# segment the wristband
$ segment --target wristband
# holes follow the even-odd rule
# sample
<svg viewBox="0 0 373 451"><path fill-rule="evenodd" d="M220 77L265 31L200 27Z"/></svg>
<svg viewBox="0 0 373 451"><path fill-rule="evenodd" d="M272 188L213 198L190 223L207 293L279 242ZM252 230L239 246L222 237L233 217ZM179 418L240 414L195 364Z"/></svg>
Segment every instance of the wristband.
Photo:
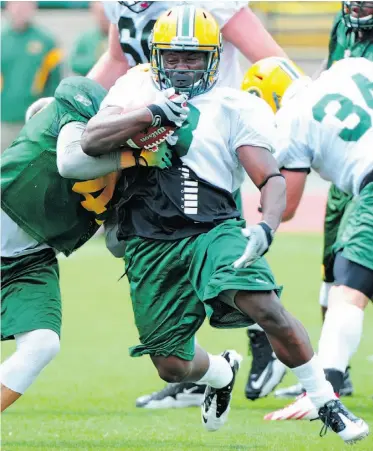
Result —
<svg viewBox="0 0 373 451"><path fill-rule="evenodd" d="M272 243L274 238L274 230L265 222L263 221L258 223L263 229L266 235L267 241L268 241L268 245L269 247Z"/></svg>

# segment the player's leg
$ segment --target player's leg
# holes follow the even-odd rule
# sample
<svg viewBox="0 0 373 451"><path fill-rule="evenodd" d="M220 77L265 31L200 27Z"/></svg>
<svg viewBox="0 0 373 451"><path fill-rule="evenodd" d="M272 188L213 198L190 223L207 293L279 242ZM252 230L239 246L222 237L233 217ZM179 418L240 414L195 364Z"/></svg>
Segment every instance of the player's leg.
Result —
<svg viewBox="0 0 373 451"><path fill-rule="evenodd" d="M329 190L324 221L324 229L323 262L323 281L320 290L319 302L320 302L323 321L324 320L328 305L328 296L330 289L333 284L334 280L333 270L335 254L333 248L337 240L338 235L341 222L346 210L352 199L352 195L347 194L340 190L335 185L331 185Z"/></svg>
<svg viewBox="0 0 373 451"><path fill-rule="evenodd" d="M341 372L345 370L351 357L358 347L362 334L364 310L373 294L373 183L368 183L355 200L344 224L336 246L337 255L334 266L334 274L336 286L332 288L329 298L329 306L322 332L319 345L319 350L325 369L337 392L341 390Z"/></svg>
<svg viewBox="0 0 373 451"><path fill-rule="evenodd" d="M252 357L250 369L245 387L245 394L246 398L253 401L259 398L264 397L274 390L284 377L286 370L284 366L276 357L265 333L259 325L255 324L247 328L247 334L249 341L249 351ZM238 209L241 213L242 218L244 218L243 204L241 189L233 193L233 197L236 203Z"/></svg>
<svg viewBox="0 0 373 451"><path fill-rule="evenodd" d="M334 284L334 278L333 269L335 257L334 247L337 241L338 237L343 231L347 224L348 218L354 207L354 203L351 195L346 194L333 185L332 185L329 191L324 222L324 236L323 259L322 271L323 275L323 281L320 288L319 301L321 308L323 323L328 307L328 300L330 291ZM299 383L292 386L280 389L275 392L275 397L294 398L304 393L304 389ZM343 384L340 388L339 392L341 396L350 396L353 392L352 383L350 377L349 369L347 369L343 377Z"/></svg>
<svg viewBox="0 0 373 451"><path fill-rule="evenodd" d="M224 401L218 404L221 410L220 421L224 421L228 415L230 394L233 388L234 378L240 364L240 356L232 350L221 355L210 355L195 344L195 334L204 321L206 314L204 305L198 298L189 281L188 268L194 245L195 237L177 241L167 242L143 240L135 237L126 244L126 261L130 263L128 271L134 315L140 338L141 344L131 349L131 356L150 355L160 377L167 382L196 382L210 385L219 391ZM216 424L209 423L210 430L217 429Z"/></svg>
<svg viewBox="0 0 373 451"><path fill-rule="evenodd" d="M53 251L41 251L24 257L10 258L2 258L2 285L1 292L2 296L1 313L2 326L1 335L2 340L16 339L16 351L1 364L0 371L1 393L1 410L5 409L17 400L33 382L41 371L55 356L58 352L60 347L59 336L61 324L61 303L59 285L58 265Z"/></svg>
<svg viewBox="0 0 373 451"><path fill-rule="evenodd" d="M243 327L251 321L258 323L266 333L277 356L297 377L299 381L306 389L322 420L327 423L334 414L333 425L337 418L339 426L332 428L346 441L362 438L366 433L366 424L349 413L337 398L330 383L326 380L322 365L312 348L307 333L301 323L286 311L279 301L278 294L281 290L276 284L271 271L264 259L260 259L247 268L232 270L232 263L241 255L247 243L240 232L243 225L236 221L227 221L201 238L190 268L190 277L193 285L206 306L211 308L209 315L210 324L216 327Z"/></svg>
<svg viewBox="0 0 373 451"><path fill-rule="evenodd" d="M0 368L1 390L1 411L3 411L17 400L27 389L34 381L43 369L57 354L60 348L60 343L59 336L55 331L47 329L40 329L29 332L15 335L16 345L16 351L7 359L2 363Z"/></svg>

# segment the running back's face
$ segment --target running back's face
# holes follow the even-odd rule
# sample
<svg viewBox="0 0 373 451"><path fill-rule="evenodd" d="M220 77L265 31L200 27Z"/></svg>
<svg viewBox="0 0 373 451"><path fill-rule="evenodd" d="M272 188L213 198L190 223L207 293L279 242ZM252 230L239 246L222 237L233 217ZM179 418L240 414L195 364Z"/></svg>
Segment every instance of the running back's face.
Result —
<svg viewBox="0 0 373 451"><path fill-rule="evenodd" d="M21 30L25 29L32 19L36 10L36 6L37 2L33 1L11 1L7 2L6 9L7 10L12 27L16 30Z"/></svg>
<svg viewBox="0 0 373 451"><path fill-rule="evenodd" d="M163 63L167 76L172 80L172 85L176 88L186 88L199 81L203 76L206 70L207 62L207 58L206 53L199 51L195 52L191 51L176 51L168 50L163 52Z"/></svg>

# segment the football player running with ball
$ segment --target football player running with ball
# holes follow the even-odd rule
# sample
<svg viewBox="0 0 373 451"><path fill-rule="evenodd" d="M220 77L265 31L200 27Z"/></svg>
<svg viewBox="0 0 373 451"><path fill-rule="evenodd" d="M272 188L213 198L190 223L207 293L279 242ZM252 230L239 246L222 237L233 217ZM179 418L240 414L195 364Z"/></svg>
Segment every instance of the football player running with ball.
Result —
<svg viewBox="0 0 373 451"><path fill-rule="evenodd" d="M159 1L154 2L129 1L103 2L107 16L112 23L110 27L108 50L88 75L109 89L120 75L124 75L128 69L138 64L148 63L150 57L149 40L152 29L157 18L168 9L175 6L175 2ZM227 2L216 1L212 2L189 2L206 9L214 16L222 30L223 44L224 51L221 56L220 73L217 85L239 88L243 76L239 62L240 53L252 62L271 56L286 56L283 50L277 44L254 13L249 9L247 1L231 1ZM252 363L245 390L246 397L251 400L268 395L281 381L285 373L285 367L276 359L265 333L258 325L252 325L247 331L252 359ZM204 387L190 383L167 385L164 389L152 394L139 397L136 401L137 407L154 408L185 407L194 405L199 406L203 398ZM234 195L235 201L242 215L242 202L240 190L238 188Z"/></svg>
<svg viewBox="0 0 373 451"><path fill-rule="evenodd" d="M246 78L247 88L254 87L269 102L274 98L282 99L281 107L276 116L279 144L276 156L286 178L288 199L284 220L290 219L294 214L302 196L306 178L311 168L318 172L323 178L334 183L339 190L356 197L354 206L341 230L333 249L335 256L333 271L335 283L330 290L328 307L319 343L319 357L327 378L331 383L335 393L339 394L343 381L343 376L350 359L357 350L362 334L364 311L373 295L373 153L373 63L364 58L355 58L353 64L347 59L337 62L314 82L294 83L290 75L284 75L280 83L278 76L284 63L292 69L292 63L269 59L259 62L249 70ZM265 417L269 420L312 419L320 415L307 394L300 396L294 403ZM337 408L329 419L331 427L344 433L346 421L352 421L357 434L361 437L368 434L368 426L341 409L339 416Z"/></svg>
<svg viewBox="0 0 373 451"><path fill-rule="evenodd" d="M21 396L56 355L60 349L61 313L61 297L59 283L59 271L56 253L61 252L68 256L91 238L110 213L120 169L140 164L167 166L169 149L157 153L142 151L138 158L134 158L133 151L115 151L99 159L89 157L83 153L79 145L80 137L89 119L96 114L107 91L93 81L83 77L70 77L61 82L51 103L36 114L28 121L13 144L2 153L1 170L1 270L2 274L1 297L1 340L15 339L16 351L1 364L1 411L5 410ZM83 166L84 170L76 175L75 166Z"/></svg>
<svg viewBox="0 0 373 451"><path fill-rule="evenodd" d="M208 11L189 5L172 8L157 20L152 34L150 70L137 74L137 86L126 76L122 77L103 102L104 108L88 123L82 139L82 147L90 156L105 153L105 147L119 146L137 132L136 125L140 120L144 127L152 125L157 117L161 126L182 121L168 144L173 151L172 167L164 171L148 168L125 171L122 196L119 209L119 238L126 241L125 258L136 325L139 332L140 344L131 348L131 356L150 355L160 377L167 382L194 382L207 385L202 406L202 423L208 431L218 430L226 422L230 407L232 392L241 358L235 351L229 350L219 355L210 355L195 343L195 335L207 316L212 326L219 328L245 327L256 322L264 329L278 358L291 369L306 388L326 427L333 427L335 418L344 422L344 432L336 431L347 443L360 438L361 430L356 425L354 418L338 400L330 383L326 381L322 366L313 350L304 327L286 311L279 301L280 288L263 256L269 249L285 208L286 187L272 153L275 132L274 115L263 100L241 91L215 86L218 76L221 46L221 37L217 23ZM245 170L261 192L262 222L248 227L241 218L231 195L242 182ZM138 96L150 99L148 105L126 113ZM167 96L170 87L176 90L175 109ZM187 107L179 108L184 96L188 97Z"/></svg>

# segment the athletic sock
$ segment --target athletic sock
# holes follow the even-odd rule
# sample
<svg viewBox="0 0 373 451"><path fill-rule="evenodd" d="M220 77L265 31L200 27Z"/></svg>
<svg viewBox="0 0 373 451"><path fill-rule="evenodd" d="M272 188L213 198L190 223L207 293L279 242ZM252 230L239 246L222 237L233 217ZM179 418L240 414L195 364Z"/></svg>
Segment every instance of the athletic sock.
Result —
<svg viewBox="0 0 373 451"><path fill-rule="evenodd" d="M363 329L364 312L357 306L344 302L335 304L329 307L325 317L325 321L323 326L319 343L319 350L318 354L324 369L333 369L338 370L344 373L352 356L356 351L359 345Z"/></svg>
<svg viewBox="0 0 373 451"><path fill-rule="evenodd" d="M316 407L318 409L323 406L329 401L337 398L330 383L326 380L323 368L319 359L315 354L310 361L296 368L291 368L291 371L295 374L307 393L313 403Z"/></svg>
<svg viewBox="0 0 373 451"><path fill-rule="evenodd" d="M210 362L209 368L203 377L195 383L202 385L208 385L212 387L217 389L222 388L226 386L231 382L233 377L233 373L230 365L226 359L220 355L214 355L208 354Z"/></svg>

